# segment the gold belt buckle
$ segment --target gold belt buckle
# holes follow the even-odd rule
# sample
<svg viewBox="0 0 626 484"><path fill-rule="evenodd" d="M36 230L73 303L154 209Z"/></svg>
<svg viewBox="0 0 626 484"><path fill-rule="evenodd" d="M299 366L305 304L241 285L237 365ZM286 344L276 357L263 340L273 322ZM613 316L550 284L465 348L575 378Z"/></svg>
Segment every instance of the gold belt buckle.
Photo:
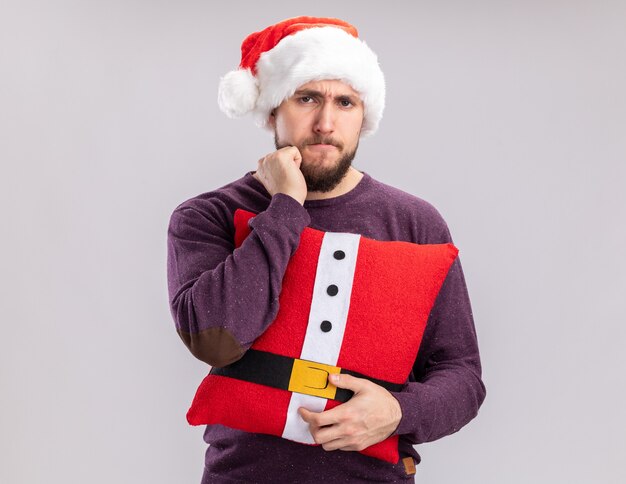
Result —
<svg viewBox="0 0 626 484"><path fill-rule="evenodd" d="M294 392L316 396L328 399L334 399L336 393L337 387L330 383L329 378L329 374L339 374L342 368L311 361L298 359L294 359L288 390Z"/></svg>

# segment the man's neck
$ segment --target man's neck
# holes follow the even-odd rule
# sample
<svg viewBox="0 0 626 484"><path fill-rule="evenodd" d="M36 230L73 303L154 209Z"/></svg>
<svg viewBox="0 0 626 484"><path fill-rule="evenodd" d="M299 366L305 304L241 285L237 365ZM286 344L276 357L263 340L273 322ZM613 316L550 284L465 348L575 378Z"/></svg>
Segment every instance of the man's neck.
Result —
<svg viewBox="0 0 626 484"><path fill-rule="evenodd" d="M309 191L305 200L318 200L332 198L345 194L355 188L362 178L363 174L351 166L347 173L338 185L332 190L328 192L319 192Z"/></svg>

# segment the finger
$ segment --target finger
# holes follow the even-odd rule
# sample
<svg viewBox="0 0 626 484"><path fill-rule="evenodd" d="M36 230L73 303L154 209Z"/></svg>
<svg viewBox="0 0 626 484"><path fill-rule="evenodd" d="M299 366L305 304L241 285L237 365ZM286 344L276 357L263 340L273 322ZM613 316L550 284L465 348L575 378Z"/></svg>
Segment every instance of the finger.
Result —
<svg viewBox="0 0 626 484"><path fill-rule="evenodd" d="M340 450L356 450L356 446L350 441L346 438L338 438L322 444L323 449L327 451Z"/></svg>
<svg viewBox="0 0 626 484"><path fill-rule="evenodd" d="M312 425L316 414L318 413L310 411L309 410L303 407L299 407L301 408L298 408L298 412L302 419L306 422Z"/></svg>
<svg viewBox="0 0 626 484"><path fill-rule="evenodd" d="M299 407L298 412L304 421L308 423L311 427L320 427L324 425L320 423L320 417L324 412L314 412L309 410L304 407Z"/></svg>
<svg viewBox="0 0 626 484"><path fill-rule="evenodd" d="M338 412L336 411L340 406L333 409L321 412L313 412L301 406L298 411L303 420L309 424L313 428L317 428L335 424L340 422L340 420L344 412Z"/></svg>
<svg viewBox="0 0 626 484"><path fill-rule="evenodd" d="M293 146L288 146L278 150L283 152L296 162L298 162L301 160L301 156L300 152L297 147Z"/></svg>
<svg viewBox="0 0 626 484"><path fill-rule="evenodd" d="M360 451L368 447L365 447L357 445L345 445L345 444L338 448L338 450L345 451Z"/></svg>
<svg viewBox="0 0 626 484"><path fill-rule="evenodd" d="M346 408L346 404L342 404L334 408L321 412L311 412L307 411L308 423L317 427L323 427L340 423L345 420Z"/></svg>
<svg viewBox="0 0 626 484"><path fill-rule="evenodd" d="M298 412L304 421L310 425L311 429L319 428L325 425L330 425L330 423L321 423L324 422L329 422L329 416L323 414L326 414L330 411L320 412L313 412L303 407L299 407Z"/></svg>
<svg viewBox="0 0 626 484"><path fill-rule="evenodd" d="M348 374L330 374L330 382L336 386L342 388L352 390L356 394L362 391L371 383L368 379L358 378Z"/></svg>
<svg viewBox="0 0 626 484"><path fill-rule="evenodd" d="M299 166L302 160L302 156L298 148L294 146L295 153L294 154L294 160L297 164Z"/></svg>
<svg viewBox="0 0 626 484"><path fill-rule="evenodd" d="M340 425L330 425L332 426L320 427L316 427L310 428L310 432L316 444L323 445L344 437L345 437L342 433Z"/></svg>
<svg viewBox="0 0 626 484"><path fill-rule="evenodd" d="M365 441L358 442L353 438L344 436L336 439L323 445L329 450L354 451L360 451L374 444L369 444Z"/></svg>

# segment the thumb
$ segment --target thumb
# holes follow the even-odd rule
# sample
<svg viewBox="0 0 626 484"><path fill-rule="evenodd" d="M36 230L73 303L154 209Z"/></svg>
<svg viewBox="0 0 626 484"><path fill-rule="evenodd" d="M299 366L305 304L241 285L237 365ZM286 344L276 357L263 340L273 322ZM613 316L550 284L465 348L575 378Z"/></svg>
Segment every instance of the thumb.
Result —
<svg viewBox="0 0 626 484"><path fill-rule="evenodd" d="M352 390L356 394L363 390L365 385L368 380L360 378L358 378L348 374L331 374L329 378L331 383L337 387Z"/></svg>

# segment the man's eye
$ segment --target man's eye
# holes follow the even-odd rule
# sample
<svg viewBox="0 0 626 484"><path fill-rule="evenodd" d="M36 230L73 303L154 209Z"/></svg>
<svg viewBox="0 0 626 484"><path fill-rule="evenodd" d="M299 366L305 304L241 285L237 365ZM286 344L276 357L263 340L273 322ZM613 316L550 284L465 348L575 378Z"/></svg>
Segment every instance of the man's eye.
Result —
<svg viewBox="0 0 626 484"><path fill-rule="evenodd" d="M340 102L343 107L347 107L352 106L352 102L349 100L344 100L346 99L340 101Z"/></svg>
<svg viewBox="0 0 626 484"><path fill-rule="evenodd" d="M312 100L312 97L308 96L304 96L300 97L301 102L306 103L307 103Z"/></svg>

